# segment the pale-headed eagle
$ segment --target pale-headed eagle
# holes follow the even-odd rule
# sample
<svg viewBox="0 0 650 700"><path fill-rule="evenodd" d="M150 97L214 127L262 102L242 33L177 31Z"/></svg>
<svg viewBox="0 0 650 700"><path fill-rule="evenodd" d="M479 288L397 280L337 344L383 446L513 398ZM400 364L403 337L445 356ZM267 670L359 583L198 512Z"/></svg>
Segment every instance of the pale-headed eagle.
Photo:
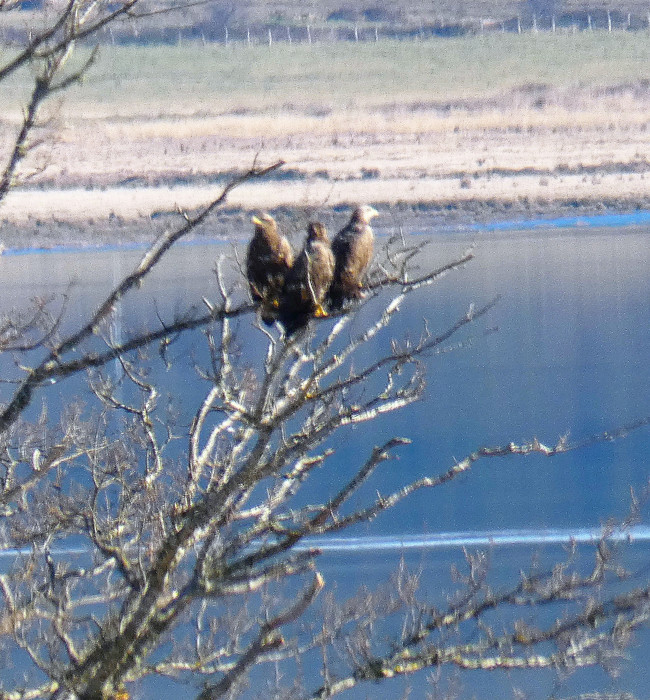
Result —
<svg viewBox="0 0 650 700"><path fill-rule="evenodd" d="M362 205L355 209L348 223L334 238L331 245L335 258L335 268L334 277L329 293L330 307L335 310L340 309L347 300L361 298L365 272L371 262L374 246L374 235L369 221L379 213L370 205Z"/></svg>
<svg viewBox="0 0 650 700"><path fill-rule="evenodd" d="M318 222L311 222L308 227L308 234L303 248L286 278L280 305L279 318L288 337L306 325L312 316L319 317L328 316L323 305L334 275L335 261L327 231L324 225Z"/></svg>
<svg viewBox="0 0 650 700"><path fill-rule="evenodd" d="M268 325L272 325L277 316L281 294L287 274L293 265L293 251L286 237L281 234L273 217L266 212L258 216L253 216L254 234L248 246L246 265L246 272L252 298L255 304L259 307L262 320Z"/></svg>

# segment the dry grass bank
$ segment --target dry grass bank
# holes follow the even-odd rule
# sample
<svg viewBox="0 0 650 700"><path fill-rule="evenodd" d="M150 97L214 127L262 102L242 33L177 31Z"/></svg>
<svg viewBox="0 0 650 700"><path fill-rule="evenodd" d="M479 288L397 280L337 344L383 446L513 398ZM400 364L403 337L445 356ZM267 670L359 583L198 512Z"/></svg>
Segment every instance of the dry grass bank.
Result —
<svg viewBox="0 0 650 700"><path fill-rule="evenodd" d="M225 174L251 165L254 159L288 161L284 172L277 179L243 188L231 196L231 205L245 209L302 206L314 209L361 200L392 205L404 203L472 213L511 207L541 211L572 205L589 209L650 207L650 84L645 77L650 60L650 45L645 34L594 34L570 36L546 35L509 36L392 44L303 46L268 48L178 47L117 49L108 53L89 82L55 107L50 146L37 152L31 165L46 164L45 170L30 181L30 189L13 193L0 210L0 219L26 226L52 217L81 224L116 217L133 220L180 207L195 207L213 195ZM6 94L4 145L8 144L19 113L19 83Z"/></svg>

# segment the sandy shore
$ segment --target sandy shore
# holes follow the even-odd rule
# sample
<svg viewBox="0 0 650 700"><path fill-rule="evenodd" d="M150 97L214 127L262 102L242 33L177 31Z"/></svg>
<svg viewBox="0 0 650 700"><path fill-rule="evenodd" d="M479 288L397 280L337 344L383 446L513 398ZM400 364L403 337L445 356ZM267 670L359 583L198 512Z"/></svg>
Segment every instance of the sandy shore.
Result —
<svg viewBox="0 0 650 700"><path fill-rule="evenodd" d="M212 201L232 175L257 163L264 166L282 158L287 164L266 180L247 183L232 192L223 211L218 212L194 235L224 238L249 236L251 211L269 210L300 229L311 215L331 222L331 213L356 202L369 202L382 210L384 226L398 226L417 217L419 226L459 225L501 219L650 209L650 94L622 90L607 97L585 93L569 101L566 94L545 92L543 105L536 93L487 105L468 105L451 111L429 106L312 115L280 114L140 117L125 121L98 114L64 120L48 142L31 156L24 169L39 171L0 203L0 241L8 247L100 244L151 240L164 228L182 220L178 210L192 211Z"/></svg>
<svg viewBox="0 0 650 700"><path fill-rule="evenodd" d="M602 174L597 180L579 175L567 175L548 185L540 192L539 175L501 176L463 186L453 179L420 178L416 180L393 178L354 182L251 183L232 193L222 211L214 214L194 235L218 239L247 237L251 211L266 210L281 218L295 217L297 224L315 215L327 220L332 210L339 211L356 202L370 202L380 209L385 226L459 226L505 218L514 220L575 214L585 215L650 209L649 181L640 174ZM13 192L2 208L0 241L7 247L15 248L138 242L149 241L167 227L182 223L178 210L195 211L220 194L220 185L168 187L119 187L96 190L73 189Z"/></svg>

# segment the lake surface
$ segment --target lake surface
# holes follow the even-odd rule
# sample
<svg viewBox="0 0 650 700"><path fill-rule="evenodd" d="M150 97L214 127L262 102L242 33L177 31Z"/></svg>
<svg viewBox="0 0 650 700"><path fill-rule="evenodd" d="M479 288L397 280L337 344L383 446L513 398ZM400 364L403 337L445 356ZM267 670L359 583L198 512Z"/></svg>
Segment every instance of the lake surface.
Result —
<svg viewBox="0 0 650 700"><path fill-rule="evenodd" d="M386 494L419 477L441 473L479 447L525 442L535 437L549 446L565 435L576 442L650 416L650 235L640 227L594 229L518 230L464 233L418 232L432 237L425 263L436 266L455 258L475 242L476 260L429 288L410 296L392 335L419 337L425 318L433 335L443 331L475 304L477 308L500 294L500 304L461 336L467 346L428 358L428 381L423 401L371 424L363 424L336 438L337 454L309 488L333 493L351 465L358 465L375 445L395 435L411 438L414 444L399 449L400 460L386 462L362 494L372 499L377 490ZM573 533L589 541L609 517L624 518L630 505L630 488L641 489L649 479L650 428L641 428L620 441L602 442L550 459L538 455L478 461L470 473L439 489L419 491L392 511L330 543L321 561L327 582L348 593L370 574L373 580L387 577L402 557L440 580L453 562L462 559L462 546L492 550L495 581L504 582L528 564L534 552L557 553ZM141 253L112 251L97 253L60 253L2 257L2 309L18 306L31 296L64 293L71 277L78 280L70 290L70 312L84 317L121 276L131 270ZM143 327L156 313L166 320L192 306L204 312L202 298L218 299L212 270L216 257L230 252L229 245L179 246L137 294L120 307L114 332L124 336ZM193 334L172 346L170 353L179 366L163 375L189 417L200 400L201 383L193 377L186 361L204 357L200 334ZM510 697L520 678L467 674L468 691L460 697ZM650 679L633 663L617 687L650 697ZM629 554L638 570L650 559L650 532L641 526ZM398 698L394 687L372 686L346 697ZM536 688L520 683L532 697L547 697L553 689L553 673ZM78 388L74 382L61 382L56 388L56 401L65 402ZM608 679L594 675L599 690L610 688ZM9 388L0 386L0 399L4 401ZM251 332L241 323L242 338Z"/></svg>
<svg viewBox="0 0 650 700"><path fill-rule="evenodd" d="M409 298L391 335L418 337L426 320L433 335L444 330L468 310L501 295L501 301L493 311L451 342L472 340L468 347L429 358L427 387L422 401L383 420L339 434L337 465L356 462L379 442L393 435L410 437L413 445L399 449L400 460L381 467L381 489L385 492L421 475L441 473L480 446L528 441L534 437L550 445L566 434L573 443L650 415L650 237L644 230L626 229L536 231L478 234L433 234L426 264L438 265L454 258L476 242L474 262ZM648 477L646 457L650 443L650 430L641 429L621 441L603 443L550 459L538 456L479 461L470 474L441 489L415 494L408 504L372 525L372 534L413 534L521 528L598 527L606 517L623 515L628 507L630 485L640 487ZM10 308L33 296L68 293L71 298L68 317L83 317L92 311L103 294L136 264L139 251L69 254L61 253L0 258L3 283L1 308ZM114 333L122 338L152 322L156 315L168 320L192 307L204 313L202 298L217 299L213 270L216 257L231 252L228 245L178 247L136 294L120 306ZM169 358L180 362L177 371L160 371L166 385L193 411L201 397L197 393L202 387L183 363L187 355L200 360L203 346L200 332L172 345ZM261 334L247 330L247 319L239 323L243 341L257 347ZM57 391L63 398L75 389L72 382L61 382ZM2 400L11 387L0 387ZM328 477L337 477L337 469L329 469Z"/></svg>

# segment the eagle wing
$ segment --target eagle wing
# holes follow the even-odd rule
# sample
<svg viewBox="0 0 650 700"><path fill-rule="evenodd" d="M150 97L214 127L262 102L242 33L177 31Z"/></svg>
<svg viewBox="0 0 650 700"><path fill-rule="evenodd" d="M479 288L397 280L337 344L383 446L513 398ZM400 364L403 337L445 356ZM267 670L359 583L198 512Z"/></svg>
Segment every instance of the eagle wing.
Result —
<svg viewBox="0 0 650 700"><path fill-rule="evenodd" d="M306 325L312 316L323 316L327 315L322 305L325 299L334 275L335 259L325 233L324 239L308 240L287 277L281 300L279 316L287 337Z"/></svg>
<svg viewBox="0 0 650 700"><path fill-rule="evenodd" d="M270 326L275 319L280 296L286 277L293 263L293 251L286 237L279 233L276 223L270 215L266 214L259 217L253 217L252 221L255 225L255 232L249 244L247 253L246 268L247 277L252 298L260 307L263 321Z"/></svg>
<svg viewBox="0 0 650 700"><path fill-rule="evenodd" d="M368 222L356 220L353 214L353 219L336 235L332 243L332 248L335 258L336 264L334 277L330 291L330 303L333 309L339 309L347 299L361 298L364 274L372 258L374 247L374 235Z"/></svg>

